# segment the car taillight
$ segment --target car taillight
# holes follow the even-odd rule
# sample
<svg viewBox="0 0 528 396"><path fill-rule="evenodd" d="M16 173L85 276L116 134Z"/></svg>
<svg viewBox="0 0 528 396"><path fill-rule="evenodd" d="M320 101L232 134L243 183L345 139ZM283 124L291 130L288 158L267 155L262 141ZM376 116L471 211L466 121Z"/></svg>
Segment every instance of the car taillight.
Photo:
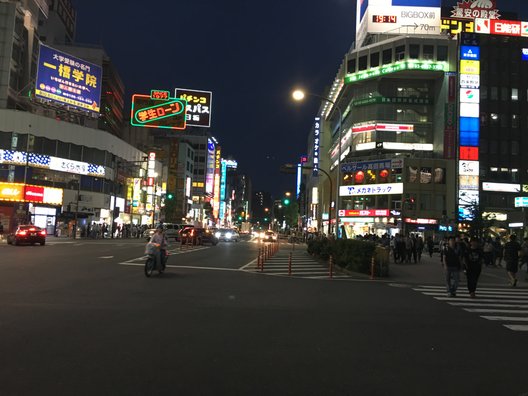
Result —
<svg viewBox="0 0 528 396"><path fill-rule="evenodd" d="M46 231L42 230L40 233L41 235L46 236Z"/></svg>
<svg viewBox="0 0 528 396"><path fill-rule="evenodd" d="M28 233L25 231L18 231L16 235L23 236L24 236Z"/></svg>

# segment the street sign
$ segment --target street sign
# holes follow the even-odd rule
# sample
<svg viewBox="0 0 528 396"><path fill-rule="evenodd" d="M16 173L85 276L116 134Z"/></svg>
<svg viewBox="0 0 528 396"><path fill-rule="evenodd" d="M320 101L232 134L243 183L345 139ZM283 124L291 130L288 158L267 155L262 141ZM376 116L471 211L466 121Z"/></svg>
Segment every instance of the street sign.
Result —
<svg viewBox="0 0 528 396"><path fill-rule="evenodd" d="M515 197L515 207L518 208L518 207L523 208L528 207L528 197Z"/></svg>

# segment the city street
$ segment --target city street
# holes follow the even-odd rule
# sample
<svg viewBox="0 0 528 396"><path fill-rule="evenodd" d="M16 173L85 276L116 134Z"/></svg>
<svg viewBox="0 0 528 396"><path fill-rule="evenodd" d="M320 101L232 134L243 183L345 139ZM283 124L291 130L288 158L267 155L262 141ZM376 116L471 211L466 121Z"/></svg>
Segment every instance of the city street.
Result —
<svg viewBox="0 0 528 396"><path fill-rule="evenodd" d="M457 301L446 299L441 283L423 285L407 282L399 275L396 280L371 281L362 276L341 278L270 276L251 270L259 246L254 242L221 243L217 246L184 250L175 244L166 274L145 278L139 258L143 256L144 240L82 240L50 239L46 246L0 246L0 355L2 360L0 395L147 395L151 394L182 395L389 395L520 395L528 392L523 373L527 353L526 332L506 328L500 320L480 317L498 315L466 311L462 304L467 300L463 285ZM497 285L486 282L480 301L503 299L509 310L522 309L522 300L528 301L528 289L506 289L497 279Z"/></svg>

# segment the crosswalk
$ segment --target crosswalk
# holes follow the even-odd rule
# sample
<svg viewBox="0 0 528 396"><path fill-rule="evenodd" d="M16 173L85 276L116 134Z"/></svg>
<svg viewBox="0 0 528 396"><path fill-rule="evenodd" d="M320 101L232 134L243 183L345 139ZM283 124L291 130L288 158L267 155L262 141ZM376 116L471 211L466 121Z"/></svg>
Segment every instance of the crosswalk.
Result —
<svg viewBox="0 0 528 396"><path fill-rule="evenodd" d="M469 294L460 288L456 298L447 296L445 287L441 286L420 286L412 289L425 295L430 296L437 300L445 302L452 306L459 307L468 312L477 314L484 319L501 323L505 327L514 331L528 332L528 289L494 288L486 287L477 289L477 298L470 298Z"/></svg>
<svg viewBox="0 0 528 396"><path fill-rule="evenodd" d="M200 251L201 250L209 249L212 246L192 246L194 247L189 247L170 249L168 251L169 255L172 256ZM143 256L135 258L130 259L119 263L120 265L139 266L143 266L148 256L144 255ZM169 259L170 261L170 256Z"/></svg>
<svg viewBox="0 0 528 396"><path fill-rule="evenodd" d="M287 244L286 247L280 250L272 257L266 260L261 270L256 260L249 265L243 268L244 271L279 276L289 276L297 278L320 279L330 279L330 274L328 266L321 263L308 254L305 249L299 250L293 250L289 249ZM289 267L290 253L292 257L291 275L289 271ZM338 278L349 277L344 275L339 275L333 274L333 278Z"/></svg>

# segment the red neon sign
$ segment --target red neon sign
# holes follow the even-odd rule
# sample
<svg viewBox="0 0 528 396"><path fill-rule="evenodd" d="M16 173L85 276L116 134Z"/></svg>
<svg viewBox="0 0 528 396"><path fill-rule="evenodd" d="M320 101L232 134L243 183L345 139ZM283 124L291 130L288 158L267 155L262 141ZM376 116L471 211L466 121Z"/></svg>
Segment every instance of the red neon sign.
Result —
<svg viewBox="0 0 528 396"><path fill-rule="evenodd" d="M493 34L498 35L517 36L521 36L521 21L496 20L491 20L490 33Z"/></svg>
<svg viewBox="0 0 528 396"><path fill-rule="evenodd" d="M24 199L27 201L37 202L41 203L44 202L44 187L25 185Z"/></svg>
<svg viewBox="0 0 528 396"><path fill-rule="evenodd" d="M390 215L390 211L387 209L374 209L372 210L340 210L339 212L339 216L342 217L387 217Z"/></svg>

